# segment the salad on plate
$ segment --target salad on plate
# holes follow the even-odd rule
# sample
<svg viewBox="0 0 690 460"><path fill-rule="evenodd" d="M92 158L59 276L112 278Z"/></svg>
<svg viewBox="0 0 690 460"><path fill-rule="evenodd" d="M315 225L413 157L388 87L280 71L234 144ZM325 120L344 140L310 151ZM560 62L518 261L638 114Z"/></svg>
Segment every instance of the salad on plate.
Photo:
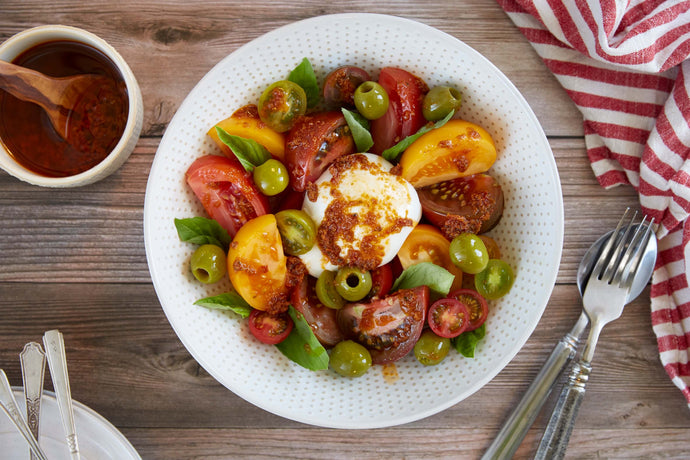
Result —
<svg viewBox="0 0 690 460"><path fill-rule="evenodd" d="M489 171L499 155L491 136L484 128L455 116L463 97L455 87L443 86L432 87L404 68L382 67L376 78L358 66L346 65L332 70L320 84L308 59L304 59L289 75L264 89L259 99L237 109L207 131L222 153L198 157L187 169L185 179L208 215L174 220L180 239L195 245L189 269L200 283L213 284L229 276L233 291L197 300L199 306L232 311L248 321L249 330L258 341L275 346L290 359L310 370L331 369L347 378L363 375L374 365L389 365L412 353L424 365L438 365L452 349L473 358L475 344L483 338L491 301L508 294L515 278L511 266L501 259L499 243L486 234L499 223L505 202L501 186Z"/></svg>

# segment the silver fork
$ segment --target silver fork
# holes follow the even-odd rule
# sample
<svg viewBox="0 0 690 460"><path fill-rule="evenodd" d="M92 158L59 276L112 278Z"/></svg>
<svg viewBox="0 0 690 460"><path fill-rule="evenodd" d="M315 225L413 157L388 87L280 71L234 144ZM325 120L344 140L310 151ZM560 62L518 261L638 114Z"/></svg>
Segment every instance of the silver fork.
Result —
<svg viewBox="0 0 690 460"><path fill-rule="evenodd" d="M638 267L652 234L653 219L645 225L646 216L638 227L633 224L637 213L635 212L621 235L621 231L627 218L627 210L605 246L593 269L583 295L583 304L591 323L589 336L581 357L573 366L568 381L568 385L562 390L534 459L560 459L564 457L575 419L585 392L585 387L591 371L591 363L599 336L605 325L621 316Z"/></svg>

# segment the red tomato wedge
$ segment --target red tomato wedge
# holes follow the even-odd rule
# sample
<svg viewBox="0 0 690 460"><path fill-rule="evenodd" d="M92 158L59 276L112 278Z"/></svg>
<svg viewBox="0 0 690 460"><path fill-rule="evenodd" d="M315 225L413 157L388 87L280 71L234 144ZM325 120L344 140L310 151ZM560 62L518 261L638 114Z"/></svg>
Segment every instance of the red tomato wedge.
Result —
<svg viewBox="0 0 690 460"><path fill-rule="evenodd" d="M250 174L246 172L237 160L215 155L208 155L195 160L186 172L186 181L197 197L210 217L218 222L233 237L241 226L248 221L269 212L269 204L266 198L256 187Z"/></svg>
<svg viewBox="0 0 690 460"><path fill-rule="evenodd" d="M370 152L380 154L386 149L394 145L406 137L416 133L426 122L423 113L423 100L429 89L425 82L406 70L390 67L381 69L378 82L386 91L389 97L389 106L387 112L381 117L372 121L370 126L374 144Z"/></svg>

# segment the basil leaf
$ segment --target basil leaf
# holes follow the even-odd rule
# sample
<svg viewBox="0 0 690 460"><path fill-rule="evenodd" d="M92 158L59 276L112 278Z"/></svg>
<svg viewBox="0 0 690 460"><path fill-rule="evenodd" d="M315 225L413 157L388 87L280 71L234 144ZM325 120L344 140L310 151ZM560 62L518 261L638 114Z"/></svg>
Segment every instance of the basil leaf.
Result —
<svg viewBox="0 0 690 460"><path fill-rule="evenodd" d="M218 310L231 311L239 315L243 318L246 318L251 314L252 308L240 295L234 292L230 292L218 295L197 300L194 304L210 309Z"/></svg>
<svg viewBox="0 0 690 460"><path fill-rule="evenodd" d="M289 75L288 80L299 85L299 86L303 88L307 97L307 106L310 108L318 104L320 97L320 92L317 80L312 66L310 62L306 57L301 62Z"/></svg>
<svg viewBox="0 0 690 460"><path fill-rule="evenodd" d="M348 124L357 148L357 152L367 152L373 145L373 140L369 130L369 124L368 120L359 114L346 109L342 108L342 112Z"/></svg>
<svg viewBox="0 0 690 460"><path fill-rule="evenodd" d="M200 245L205 244L213 244L218 246L227 251L232 239L226 230L215 220L203 217L194 217L190 218L174 219L174 223L179 237L181 241Z"/></svg>
<svg viewBox="0 0 690 460"><path fill-rule="evenodd" d="M395 161L400 155L405 150L415 141L424 134L425 134L434 129L442 127L445 124L451 119L455 111L451 111L448 115L431 126L425 125L420 128L415 134L408 136L393 146L383 151L382 156L389 161Z"/></svg>
<svg viewBox="0 0 690 460"><path fill-rule="evenodd" d="M329 356L325 349L317 340L311 328L304 318L302 314L295 310L293 306L289 306L288 312L294 323L294 327L289 336L276 346L284 355L301 366L311 370L323 370L328 368L329 360Z"/></svg>
<svg viewBox="0 0 690 460"><path fill-rule="evenodd" d="M448 294L455 277L444 268L429 262L422 262L411 266L404 270L394 283L392 290L409 289L425 285L434 291L444 296Z"/></svg>
<svg viewBox="0 0 690 460"><path fill-rule="evenodd" d="M474 358L476 346L480 340L484 338L486 331L485 324L483 324L475 330L465 332L456 337L451 339L451 343L457 351L467 358Z"/></svg>
<svg viewBox="0 0 690 460"><path fill-rule="evenodd" d="M216 126L216 130L220 140L229 147L245 169L247 171L251 173L255 167L260 165L272 157L268 150L256 141L229 134L222 128Z"/></svg>

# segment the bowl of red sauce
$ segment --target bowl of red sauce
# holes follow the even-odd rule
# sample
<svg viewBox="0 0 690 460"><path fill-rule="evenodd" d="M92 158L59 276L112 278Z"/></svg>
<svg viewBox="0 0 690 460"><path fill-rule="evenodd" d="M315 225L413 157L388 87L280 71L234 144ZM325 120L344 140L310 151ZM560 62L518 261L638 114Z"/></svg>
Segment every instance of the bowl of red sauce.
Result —
<svg viewBox="0 0 690 460"><path fill-rule="evenodd" d="M23 101L0 89L0 167L12 176L35 185L51 187L72 187L86 185L102 179L113 173L128 159L138 140L143 120L143 105L141 91L134 75L126 62L114 48L98 36L81 29L60 25L45 25L26 30L9 38L0 45L0 59L55 77L64 77L83 74L93 74L106 77L107 83L90 90L83 96L93 102L81 114L77 108L70 116L70 138L66 139L57 133L44 110L34 103Z"/></svg>

